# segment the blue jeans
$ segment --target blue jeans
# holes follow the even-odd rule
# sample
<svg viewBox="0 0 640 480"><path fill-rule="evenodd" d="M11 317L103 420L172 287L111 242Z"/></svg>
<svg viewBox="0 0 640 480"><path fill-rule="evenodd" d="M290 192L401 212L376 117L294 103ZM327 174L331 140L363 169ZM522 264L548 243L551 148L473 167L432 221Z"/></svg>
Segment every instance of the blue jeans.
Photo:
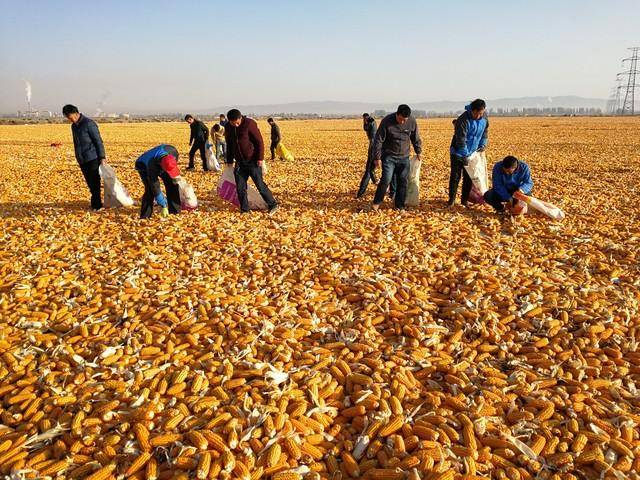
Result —
<svg viewBox="0 0 640 480"><path fill-rule="evenodd" d="M410 167L409 157L385 156L382 161L382 168L381 179L378 185L373 203L378 206L384 200L384 196L394 176L396 177L395 208L404 208L405 205Z"/></svg>

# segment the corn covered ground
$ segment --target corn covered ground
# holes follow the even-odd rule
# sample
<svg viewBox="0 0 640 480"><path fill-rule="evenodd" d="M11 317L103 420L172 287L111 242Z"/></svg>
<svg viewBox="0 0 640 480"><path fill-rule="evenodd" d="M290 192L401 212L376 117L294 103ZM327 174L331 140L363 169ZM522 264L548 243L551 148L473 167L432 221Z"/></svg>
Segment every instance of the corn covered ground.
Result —
<svg viewBox="0 0 640 480"><path fill-rule="evenodd" d="M195 212L140 222L138 207L89 213L88 192L74 158L69 125L0 126L0 472L17 478L258 479L504 479L640 478L640 207L640 119L573 118L491 119L489 161L511 154L529 161L535 184L534 195L560 206L568 216L561 224L533 214L516 220L496 216L486 207L445 209L449 165L450 119L420 121L424 147L420 207L402 212L387 209L371 213L372 187L363 201L354 198L365 160L366 138L359 121L281 121L283 141L296 157L295 163L270 162L266 179L283 208L272 217L260 212L242 216L214 195L219 173L187 172L202 205ZM185 123L100 125L110 164L138 202L143 188L133 166L136 156L158 143L175 144L186 167L188 127Z"/></svg>

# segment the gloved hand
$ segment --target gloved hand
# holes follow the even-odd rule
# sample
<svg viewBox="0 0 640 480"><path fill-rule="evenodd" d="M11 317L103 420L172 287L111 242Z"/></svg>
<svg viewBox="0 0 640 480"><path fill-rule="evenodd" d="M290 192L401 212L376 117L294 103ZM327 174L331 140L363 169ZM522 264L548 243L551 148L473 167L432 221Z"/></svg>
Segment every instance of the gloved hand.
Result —
<svg viewBox="0 0 640 480"><path fill-rule="evenodd" d="M169 213L168 209L167 207L163 207L160 214L161 216L161 217L165 218L168 217Z"/></svg>

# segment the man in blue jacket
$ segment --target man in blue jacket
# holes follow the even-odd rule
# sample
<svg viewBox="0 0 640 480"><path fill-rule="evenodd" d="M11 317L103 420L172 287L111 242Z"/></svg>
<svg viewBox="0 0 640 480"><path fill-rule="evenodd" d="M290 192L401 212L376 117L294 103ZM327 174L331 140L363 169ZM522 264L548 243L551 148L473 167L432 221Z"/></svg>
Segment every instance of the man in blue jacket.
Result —
<svg viewBox="0 0 640 480"><path fill-rule="evenodd" d="M513 156L507 156L502 161L495 164L493 168L492 175L493 188L487 191L484 195L485 201L493 207L497 212L505 212L505 202L510 212L515 212L514 208L517 203L519 194L529 195L532 191L533 185L529 166L524 161L520 160Z"/></svg>
<svg viewBox="0 0 640 480"><path fill-rule="evenodd" d="M97 211L101 210L103 206L101 196L101 180L99 172L99 166L105 159L105 150L97 124L91 119L79 113L78 108L73 105L68 104L63 107L62 111L64 116L72 123L71 127L73 138L75 154L76 159L79 165L91 194L91 207L93 211Z"/></svg>
<svg viewBox="0 0 640 480"><path fill-rule="evenodd" d="M448 205L453 207L461 175L463 179L461 201L464 206L468 206L468 201L472 186L472 181L465 168L468 163L468 157L477 151L484 151L488 142L488 132L489 124L486 114L486 102L481 99L477 99L465 106L465 110L454 122L455 130L450 147L450 172Z"/></svg>
<svg viewBox="0 0 640 480"><path fill-rule="evenodd" d="M144 185L145 189L142 200L140 218L144 219L152 217L154 200L162 207L161 216L166 217L169 213L178 214L181 210L181 204L178 183L180 179L180 170L178 166L178 153L176 148L171 145L161 144L143 153L135 162L135 168L138 172ZM162 179L166 190L166 198L161 189L159 179Z"/></svg>

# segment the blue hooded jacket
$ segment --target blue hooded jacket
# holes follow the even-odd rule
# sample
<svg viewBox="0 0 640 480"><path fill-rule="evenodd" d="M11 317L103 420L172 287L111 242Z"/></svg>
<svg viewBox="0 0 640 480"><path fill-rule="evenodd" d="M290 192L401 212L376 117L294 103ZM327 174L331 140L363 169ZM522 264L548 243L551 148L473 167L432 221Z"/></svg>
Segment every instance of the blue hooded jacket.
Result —
<svg viewBox="0 0 640 480"><path fill-rule="evenodd" d="M533 182L531 176L530 169L527 163L518 159L518 166L516 170L513 174L509 175L504 172L502 165L502 161L496 163L493 168L492 174L493 188L499 196L502 201L509 201L515 191L520 190L527 195L531 193L533 186Z"/></svg>
<svg viewBox="0 0 640 480"><path fill-rule="evenodd" d="M488 142L488 133L489 123L486 114L478 120L474 120L471 115L471 109L470 105L465 105L465 111L458 118L455 123L455 129L450 148L450 153L463 158L468 157L480 148L485 147Z"/></svg>
<svg viewBox="0 0 640 480"><path fill-rule="evenodd" d="M151 185L156 202L163 208L167 207L167 201L160 187L159 177L163 175L167 175L161 167L160 162L162 158L168 155L172 155L178 160L178 153L174 146L165 144L161 144L143 153L135 162L135 168L148 182Z"/></svg>

